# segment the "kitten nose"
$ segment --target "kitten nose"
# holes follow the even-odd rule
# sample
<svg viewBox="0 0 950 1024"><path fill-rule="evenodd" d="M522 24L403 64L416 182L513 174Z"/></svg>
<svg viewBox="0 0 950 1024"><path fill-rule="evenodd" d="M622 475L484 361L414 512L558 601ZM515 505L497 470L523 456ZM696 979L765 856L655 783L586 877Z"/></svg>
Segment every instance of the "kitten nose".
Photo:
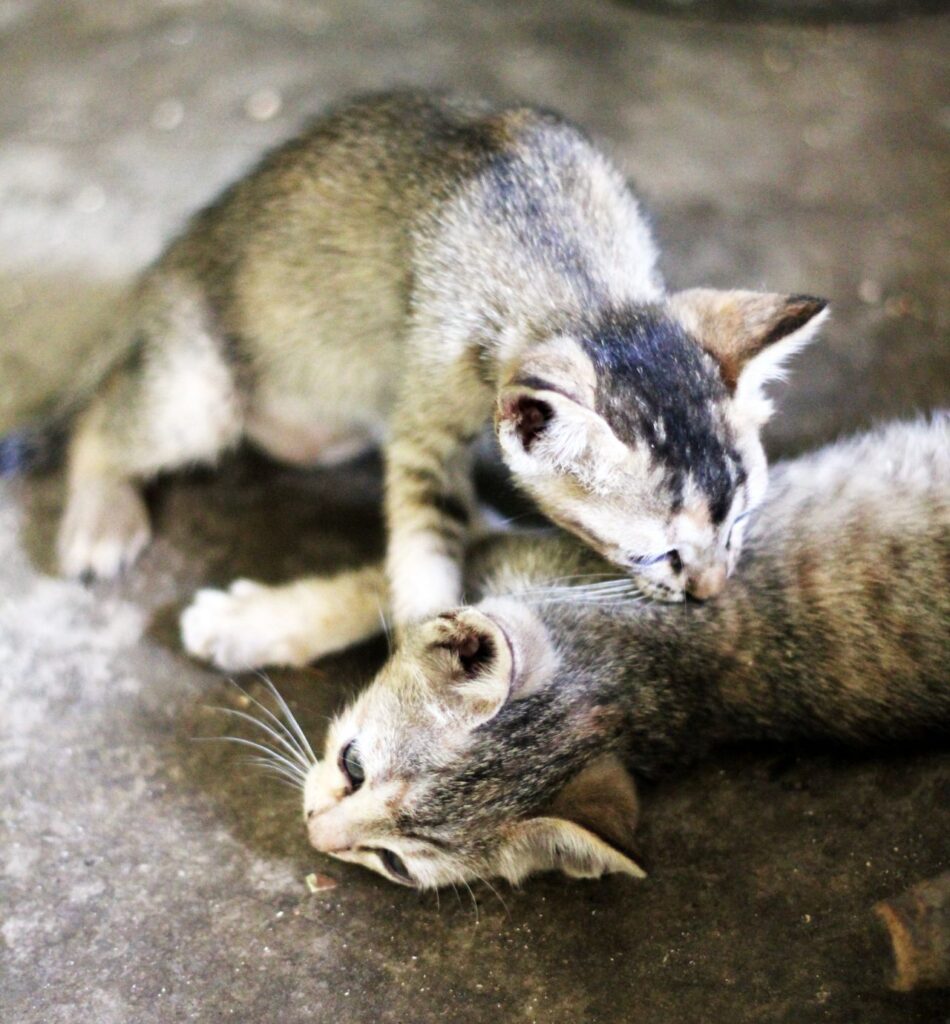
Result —
<svg viewBox="0 0 950 1024"><path fill-rule="evenodd" d="M320 852L331 853L351 848L353 844L347 823L337 809L332 809L316 816L308 816L307 829L311 844Z"/></svg>
<svg viewBox="0 0 950 1024"><path fill-rule="evenodd" d="M726 567L720 564L706 568L695 574L689 575L687 583L687 591L690 597L700 601L706 600L719 594L724 588L727 577Z"/></svg>

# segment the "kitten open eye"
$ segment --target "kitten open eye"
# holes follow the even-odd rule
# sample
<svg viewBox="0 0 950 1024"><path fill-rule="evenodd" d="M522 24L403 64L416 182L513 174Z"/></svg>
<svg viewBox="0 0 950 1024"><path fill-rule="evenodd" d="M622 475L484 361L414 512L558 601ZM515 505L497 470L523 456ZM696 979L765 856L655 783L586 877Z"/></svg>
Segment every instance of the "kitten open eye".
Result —
<svg viewBox="0 0 950 1024"><path fill-rule="evenodd" d="M339 760L340 769L347 781L350 793L355 793L362 785L365 780L365 771L354 742L350 740L342 749Z"/></svg>

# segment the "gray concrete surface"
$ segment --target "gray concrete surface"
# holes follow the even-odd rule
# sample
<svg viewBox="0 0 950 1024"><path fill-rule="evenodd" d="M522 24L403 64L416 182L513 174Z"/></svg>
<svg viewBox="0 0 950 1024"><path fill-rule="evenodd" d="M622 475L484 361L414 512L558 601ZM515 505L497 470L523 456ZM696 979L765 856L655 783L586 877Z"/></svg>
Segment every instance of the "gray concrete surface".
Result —
<svg viewBox="0 0 950 1024"><path fill-rule="evenodd" d="M333 473L301 475L240 455L214 473L166 481L155 492L159 538L129 580L88 590L52 577L50 547L62 491L59 477L0 483L0 1020L14 1024L113 1024L150 1021L409 1022L929 1022L950 1020L947 998L888 994L873 955L868 908L876 900L948 866L950 754L906 750L879 757L775 749L731 752L648 793L642 843L651 879L574 885L549 877L512 890L419 896L310 852L292 796L239 766L231 749L194 740L224 731L208 704L234 703L227 683L181 656L174 617L194 587L244 574L271 580L353 564L381 549L378 466L371 461ZM773 454L792 452L877 420L949 402L947 326L947 19L821 28L689 23L602 2L441 4L434 0L235 0L220 3L2 0L0 17L0 430L10 426L108 345L106 328L116 293L190 210L323 103L352 90L425 82L530 98L565 110L602 137L638 183L655 214L671 282L757 285L829 294L836 312L825 341L800 362L769 437ZM318 740L325 716L370 674L385 651L377 646L275 679ZM314 869L334 876L337 888L311 897L303 878Z"/></svg>

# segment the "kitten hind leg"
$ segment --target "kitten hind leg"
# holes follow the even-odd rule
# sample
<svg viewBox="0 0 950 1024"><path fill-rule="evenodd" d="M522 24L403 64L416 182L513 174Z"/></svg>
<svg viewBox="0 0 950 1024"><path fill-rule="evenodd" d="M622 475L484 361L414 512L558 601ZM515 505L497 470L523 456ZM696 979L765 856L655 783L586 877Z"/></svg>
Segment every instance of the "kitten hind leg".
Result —
<svg viewBox="0 0 950 1024"><path fill-rule="evenodd" d="M191 654L226 671L237 671L272 665L299 667L385 631L389 613L388 587L383 567L378 565L347 572L332 578L309 578L278 586L266 586L246 580L237 580L225 591L207 589L199 591L180 619L183 646Z"/></svg>
<svg viewBox="0 0 950 1024"><path fill-rule="evenodd" d="M208 318L202 301L166 284L151 311L143 298L135 342L126 361L109 376L77 424L70 444L66 506L57 541L60 569L69 576L114 577L133 561L151 538L148 514L139 489L141 482L161 472L189 464L214 461L222 449L238 440L242 427L242 407L233 373L207 323Z"/></svg>

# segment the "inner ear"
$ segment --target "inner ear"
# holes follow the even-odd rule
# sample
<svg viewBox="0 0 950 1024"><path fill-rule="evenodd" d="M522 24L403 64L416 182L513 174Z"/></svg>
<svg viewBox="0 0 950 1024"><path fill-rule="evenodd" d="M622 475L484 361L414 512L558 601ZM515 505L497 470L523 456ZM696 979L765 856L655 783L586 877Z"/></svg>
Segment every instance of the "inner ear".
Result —
<svg viewBox="0 0 950 1024"><path fill-rule="evenodd" d="M607 754L589 764L562 789L548 810L549 815L570 821L588 830L613 847L627 854L636 854L635 833L639 818L639 802L634 778L616 755Z"/></svg>
<svg viewBox="0 0 950 1024"><path fill-rule="evenodd" d="M467 621L454 611L440 614L437 618L446 624L449 631L435 646L454 652L457 657L466 676L472 678L494 661L497 651L495 640L488 632Z"/></svg>
<svg viewBox="0 0 950 1024"><path fill-rule="evenodd" d="M459 636L455 649L466 676L472 677L494 660L495 654L495 644L493 638L474 629L470 629Z"/></svg>
<svg viewBox="0 0 950 1024"><path fill-rule="evenodd" d="M526 393L506 397L502 410L502 418L510 421L516 432L525 451L530 451L533 444L546 428L554 416L554 410L549 402Z"/></svg>
<svg viewBox="0 0 950 1024"><path fill-rule="evenodd" d="M827 316L828 300L808 295L789 295L736 290L728 291L698 288L677 293L670 298L670 306L674 314L705 350L719 362L723 379L730 391L734 391L744 368L756 357L770 349L769 366L774 369L813 339Z"/></svg>
<svg viewBox="0 0 950 1024"><path fill-rule="evenodd" d="M437 617L446 625L440 638L433 646L452 652L458 660L461 672L455 671L446 681L444 697L453 706L466 708L466 713L480 723L494 716L509 696L510 678L499 663L498 641L491 632L468 620L464 612L447 612Z"/></svg>
<svg viewBox="0 0 950 1024"><path fill-rule="evenodd" d="M541 817L521 821L512 827L504 845L498 868L499 872L515 884L534 871L559 870L574 878L599 878L606 874L621 873L642 879L647 875L637 862L597 836L589 830L567 820L551 817Z"/></svg>

